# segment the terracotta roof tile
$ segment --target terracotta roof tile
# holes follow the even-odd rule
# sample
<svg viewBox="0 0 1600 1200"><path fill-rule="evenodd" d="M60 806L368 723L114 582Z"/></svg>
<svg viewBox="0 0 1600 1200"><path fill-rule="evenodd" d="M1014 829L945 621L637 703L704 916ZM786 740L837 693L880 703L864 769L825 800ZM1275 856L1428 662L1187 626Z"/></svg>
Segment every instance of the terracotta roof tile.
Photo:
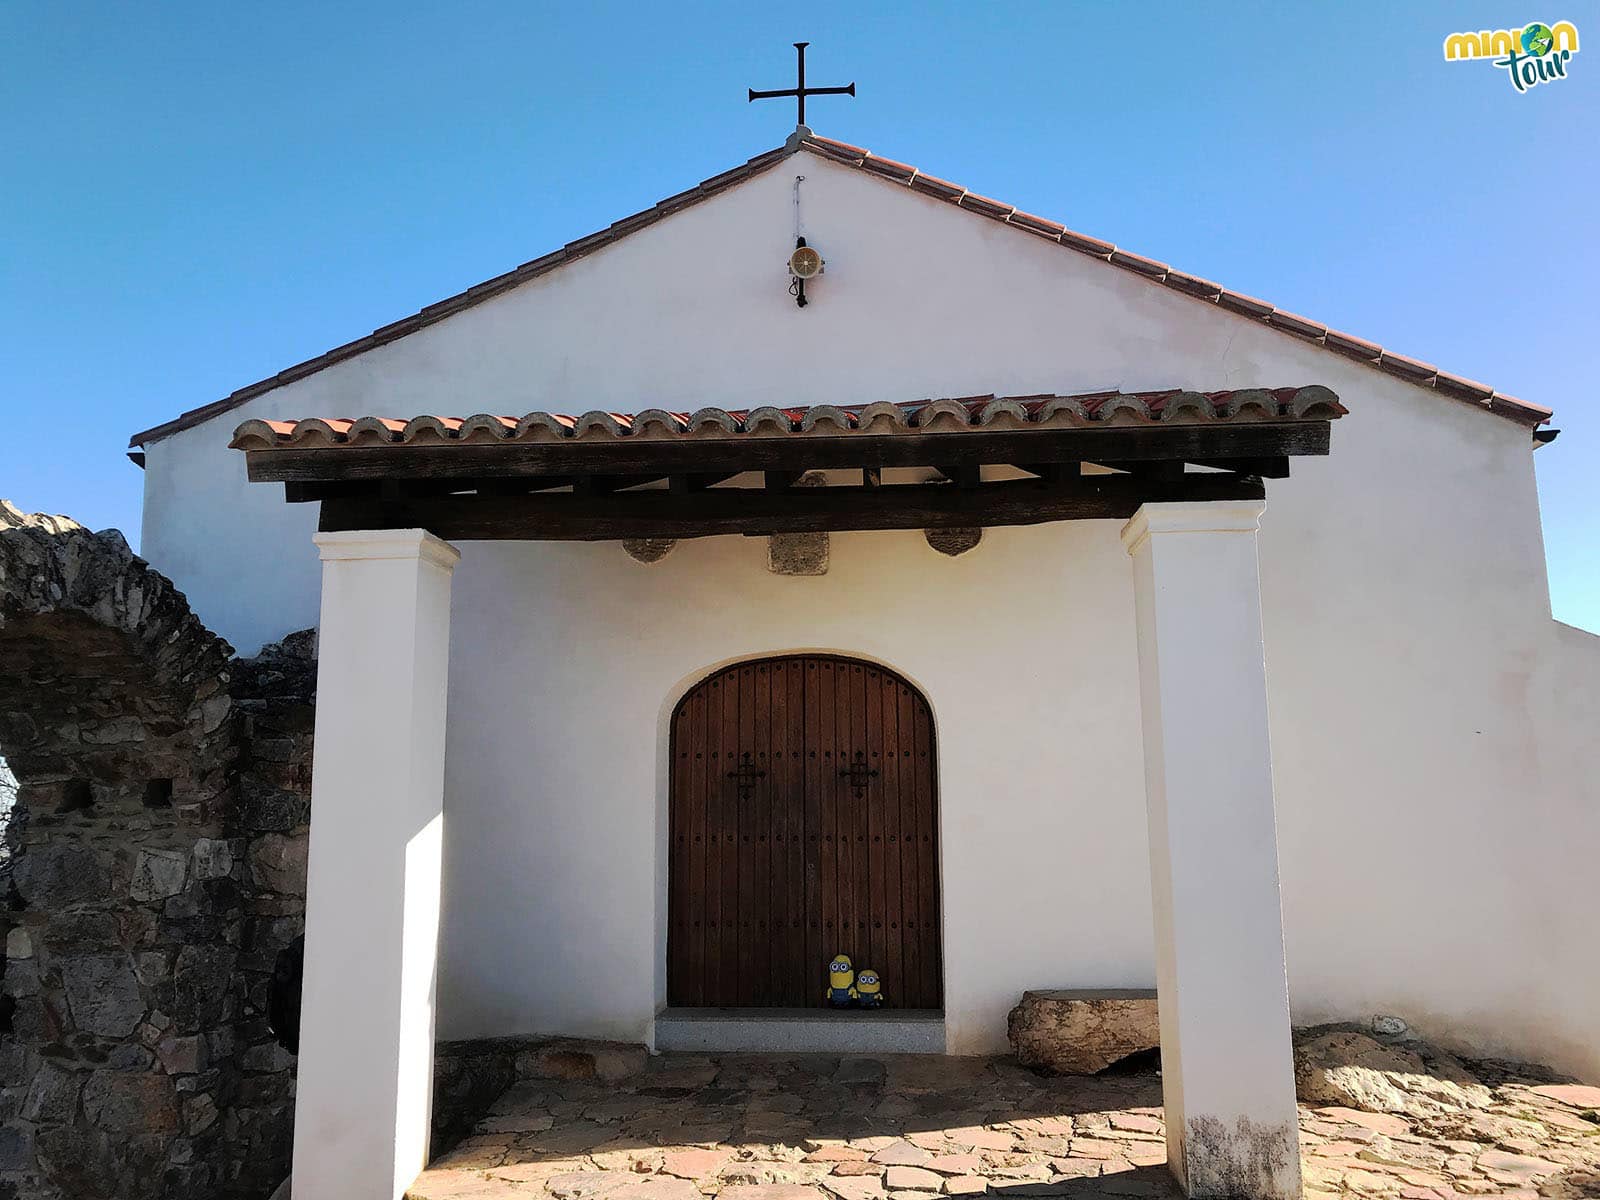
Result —
<svg viewBox="0 0 1600 1200"><path fill-rule="evenodd" d="M1092 256L1109 260L1116 248L1112 244L1066 229L1061 236L1062 245L1074 249Z"/></svg>
<svg viewBox="0 0 1600 1200"><path fill-rule="evenodd" d="M1010 216L1016 209L1012 206L969 191L964 193L959 202L960 206L986 215L1003 219Z"/></svg>
<svg viewBox="0 0 1600 1200"><path fill-rule="evenodd" d="M997 397L991 394L919 401L910 404L824 405L785 409L762 407L747 411L705 407L690 414L651 409L632 414L593 410L577 416L536 411L519 417L480 414L465 418L424 414L407 419L375 417L245 421L236 428L230 446L242 450L447 442L530 441L571 438L661 438L734 435L746 437L845 435L869 437L918 430L947 433L1006 421L1028 428L1092 428L1105 421L1181 422L1334 420L1347 411L1329 388L1314 386L1199 392L1180 390Z"/></svg>
<svg viewBox="0 0 1600 1200"><path fill-rule="evenodd" d="M1434 385L1437 390L1464 399L1482 403L1494 395L1494 390L1487 385L1441 371L1437 373Z"/></svg>
<svg viewBox="0 0 1600 1200"><path fill-rule="evenodd" d="M945 200L956 201L965 193L965 189L959 185L919 171L910 183L912 187Z"/></svg>
<svg viewBox="0 0 1600 1200"><path fill-rule="evenodd" d="M346 344L131 437L130 446L143 445L221 415L270 390L418 330L581 256L780 163L795 153L806 152L909 185L926 195L1059 243L1064 248L1098 258L1188 296L1207 302L1382 369L1394 376L1531 426L1549 420L1551 409L1499 393L1373 343L1276 308L1268 302L1236 292L1027 213L858 146L799 130L788 142L608 227Z"/></svg>
<svg viewBox="0 0 1600 1200"><path fill-rule="evenodd" d="M1163 278L1169 271L1168 265L1138 255L1118 250L1111 254L1109 260L1113 265L1120 266L1150 277Z"/></svg>
<svg viewBox="0 0 1600 1200"><path fill-rule="evenodd" d="M1380 368L1390 373L1416 381L1427 381L1437 374L1437 368L1430 364L1385 350L1377 362Z"/></svg>
<svg viewBox="0 0 1600 1200"><path fill-rule="evenodd" d="M1065 230L1064 226L1056 222L1015 209L1010 215L1009 223L1057 240Z"/></svg>
<svg viewBox="0 0 1600 1200"><path fill-rule="evenodd" d="M905 182L909 182L916 173L916 169L908 164L901 163L890 159L874 156L863 161L861 165L867 169L891 178Z"/></svg>
<svg viewBox="0 0 1600 1200"><path fill-rule="evenodd" d="M1204 279L1179 272L1169 270L1165 280L1167 286L1191 295L1207 299L1216 300L1222 289L1220 285Z"/></svg>
<svg viewBox="0 0 1600 1200"><path fill-rule="evenodd" d="M1375 343L1344 333L1329 329L1323 341L1326 347L1335 351L1360 360L1375 363L1382 353L1382 347Z"/></svg>
<svg viewBox="0 0 1600 1200"><path fill-rule="evenodd" d="M1249 316L1264 319L1268 318L1274 310L1274 306L1265 301L1243 294L1224 289L1219 294L1217 302L1220 306Z"/></svg>
<svg viewBox="0 0 1600 1200"><path fill-rule="evenodd" d="M1327 331L1325 326L1290 313L1276 309L1267 317L1270 324L1301 336L1316 339L1324 337Z"/></svg>

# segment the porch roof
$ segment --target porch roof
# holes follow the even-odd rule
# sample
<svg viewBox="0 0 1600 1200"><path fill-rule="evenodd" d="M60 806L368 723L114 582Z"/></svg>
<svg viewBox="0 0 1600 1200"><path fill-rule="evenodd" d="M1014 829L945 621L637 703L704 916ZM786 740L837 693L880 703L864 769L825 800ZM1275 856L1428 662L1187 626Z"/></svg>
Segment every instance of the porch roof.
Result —
<svg viewBox="0 0 1600 1200"><path fill-rule="evenodd" d="M1314 385L1267 389L974 397L865 405L615 413L386 417L250 420L238 426L230 446L246 452L250 480L285 483L287 500L320 502L322 529L421 527L447 538L600 539L1039 523L1054 520L1127 517L1146 501L1259 498L1263 478L1287 476L1290 456L1327 454L1331 422L1346 412L1331 389ZM860 470L861 486L794 487L804 472ZM915 482L883 484L883 468L925 468L930 473ZM1006 479L984 478L984 468L1014 468ZM732 480L762 472L760 487Z"/></svg>

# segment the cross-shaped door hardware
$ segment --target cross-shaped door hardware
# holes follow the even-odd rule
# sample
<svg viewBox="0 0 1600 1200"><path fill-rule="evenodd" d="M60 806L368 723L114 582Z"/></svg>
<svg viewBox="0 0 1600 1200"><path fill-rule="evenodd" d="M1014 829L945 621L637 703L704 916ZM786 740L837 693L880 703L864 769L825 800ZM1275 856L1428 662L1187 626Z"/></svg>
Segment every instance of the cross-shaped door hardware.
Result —
<svg viewBox="0 0 1600 1200"><path fill-rule="evenodd" d="M751 761L751 752L743 752L743 760L735 770L728 772L728 777L737 781L736 786L738 797L741 801L748 800L754 790L756 781L766 775L765 769L757 767Z"/></svg>
<svg viewBox="0 0 1600 1200"><path fill-rule="evenodd" d="M862 797L869 778L879 776L879 771L875 768L870 768L867 764L864 751L857 750L850 764L839 771L840 775L848 778L855 797L858 799Z"/></svg>

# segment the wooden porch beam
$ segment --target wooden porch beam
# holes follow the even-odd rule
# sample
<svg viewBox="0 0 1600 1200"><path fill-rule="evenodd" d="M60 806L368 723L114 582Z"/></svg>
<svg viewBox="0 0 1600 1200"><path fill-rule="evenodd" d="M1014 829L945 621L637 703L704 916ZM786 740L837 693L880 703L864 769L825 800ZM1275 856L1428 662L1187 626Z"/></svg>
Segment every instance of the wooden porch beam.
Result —
<svg viewBox="0 0 1600 1200"><path fill-rule="evenodd" d="M1265 493L1260 478L1205 472L1167 481L1122 474L1087 477L1064 483L1023 480L990 483L971 488L931 485L770 490L754 488L717 489L677 494L659 491L595 495L531 494L517 497L452 495L406 497L393 501L362 497L331 498L321 503L320 526L324 531L421 527L449 540L615 540L627 538L685 538L732 534L763 535L773 533L1025 525L1067 520L1128 518L1146 501L1260 499Z"/></svg>

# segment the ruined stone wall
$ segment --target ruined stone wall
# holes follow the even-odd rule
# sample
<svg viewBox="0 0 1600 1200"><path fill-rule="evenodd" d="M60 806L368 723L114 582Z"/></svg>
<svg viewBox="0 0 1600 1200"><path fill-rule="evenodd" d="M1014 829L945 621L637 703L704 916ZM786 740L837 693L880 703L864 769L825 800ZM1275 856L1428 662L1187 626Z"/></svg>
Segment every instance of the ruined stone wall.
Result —
<svg viewBox="0 0 1600 1200"><path fill-rule="evenodd" d="M292 639L245 663L199 623L172 584L130 553L120 534L93 534L59 518L28 518L0 502L0 749L19 785L5 836L12 874L0 927L6 950L0 990L0 1197L111 1199L266 1196L288 1172L293 1061L268 1026L273 967L302 929L314 661L309 637Z"/></svg>
<svg viewBox="0 0 1600 1200"><path fill-rule="evenodd" d="M234 1102L227 1119L231 1169L238 1178L230 1194L247 1199L265 1194L288 1173L292 1147L294 1057L284 1045L298 1040L278 1013L278 1033L269 1025L276 977L280 1004L287 984L297 999L299 978L295 942L303 935L316 665L314 633L306 631L264 648L258 658L233 663L231 689L240 740L232 828L244 847L244 940L238 964L240 995Z"/></svg>

